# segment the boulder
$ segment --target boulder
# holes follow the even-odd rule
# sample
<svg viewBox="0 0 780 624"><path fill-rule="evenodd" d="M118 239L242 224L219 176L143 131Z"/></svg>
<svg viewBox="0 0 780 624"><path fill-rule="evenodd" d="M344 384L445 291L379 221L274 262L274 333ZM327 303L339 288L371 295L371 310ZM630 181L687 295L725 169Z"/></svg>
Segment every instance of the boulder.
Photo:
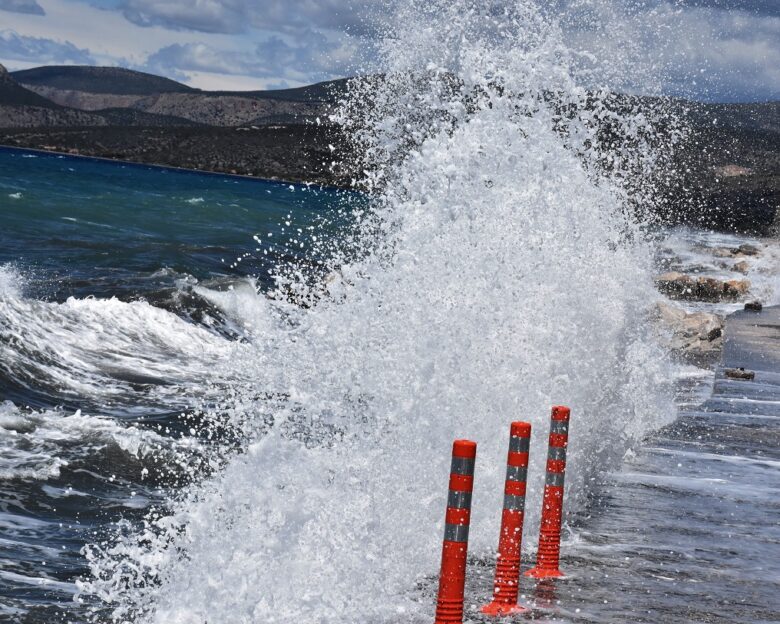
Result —
<svg viewBox="0 0 780 624"><path fill-rule="evenodd" d="M657 318L659 327L663 332L662 339L671 350L693 355L702 355L716 351L721 348L724 319L718 315L704 312L688 313L680 307L660 301L657 305Z"/></svg>
<svg viewBox="0 0 780 624"><path fill-rule="evenodd" d="M731 280L725 281L709 277L693 277L689 275L673 271L658 276L655 280L657 289L672 299L709 302L736 301L747 293L750 287L750 280Z"/></svg>
<svg viewBox="0 0 780 624"><path fill-rule="evenodd" d="M751 175L755 172L752 169L734 164L729 164L727 165L712 167L716 175L728 178Z"/></svg>
<svg viewBox="0 0 780 624"><path fill-rule="evenodd" d="M710 252L713 256L721 258L727 258L734 257L735 253L735 250L731 248L721 247L716 247L708 250L705 248L704 250Z"/></svg>
<svg viewBox="0 0 780 624"><path fill-rule="evenodd" d="M722 247L709 248L703 247L698 248L702 251L708 252L715 257L723 258L727 258L741 256L755 256L760 254L760 249L753 245L745 243L736 248Z"/></svg>
<svg viewBox="0 0 780 624"><path fill-rule="evenodd" d="M724 287L724 294L726 298L737 299L747 294L750 288L750 281L745 279L726 280Z"/></svg>
<svg viewBox="0 0 780 624"><path fill-rule="evenodd" d="M743 260L734 264L732 268L733 271L745 274L749 271L750 265L747 261Z"/></svg>
<svg viewBox="0 0 780 624"><path fill-rule="evenodd" d="M739 255L754 256L760 254L760 249L754 245L748 244L741 244L735 251L735 255Z"/></svg>
<svg viewBox="0 0 780 624"><path fill-rule="evenodd" d="M755 376L755 371L747 370L741 367L738 368L730 369L725 369L724 373L726 377L734 379L747 380L754 380Z"/></svg>

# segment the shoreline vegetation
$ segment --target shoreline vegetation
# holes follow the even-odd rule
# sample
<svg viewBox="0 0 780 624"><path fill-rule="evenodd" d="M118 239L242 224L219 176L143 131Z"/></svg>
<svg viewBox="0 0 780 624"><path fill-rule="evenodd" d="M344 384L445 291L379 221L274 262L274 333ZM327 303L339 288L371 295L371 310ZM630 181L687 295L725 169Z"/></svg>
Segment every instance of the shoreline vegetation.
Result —
<svg viewBox="0 0 780 624"><path fill-rule="evenodd" d="M292 89L250 92L202 91L165 78L121 68L78 66L49 66L9 73L0 65L0 146L95 158L147 166L157 166L281 182L349 189L359 175L349 137L328 120L331 109L347 87L347 79ZM763 235L777 234L780 218L780 102L741 104L710 104L672 100L668 101L684 118L690 132L679 153L672 185L662 191L665 219L674 222L733 232ZM651 107L658 103L652 98L633 98L632 103Z"/></svg>

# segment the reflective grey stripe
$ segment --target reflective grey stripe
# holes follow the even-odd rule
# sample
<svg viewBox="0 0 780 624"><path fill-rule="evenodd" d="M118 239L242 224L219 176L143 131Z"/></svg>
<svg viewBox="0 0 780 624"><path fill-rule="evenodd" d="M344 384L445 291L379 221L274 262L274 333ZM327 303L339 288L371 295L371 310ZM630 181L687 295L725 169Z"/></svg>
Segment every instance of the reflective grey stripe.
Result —
<svg viewBox="0 0 780 624"><path fill-rule="evenodd" d="M548 459L553 460L566 460L566 447L560 447L550 446L548 450Z"/></svg>
<svg viewBox="0 0 780 624"><path fill-rule="evenodd" d="M469 525L465 525L445 524L444 541L463 542L468 542Z"/></svg>
<svg viewBox="0 0 780 624"><path fill-rule="evenodd" d="M466 509L471 509L471 503L472 493L470 492L450 490L449 492L447 505L449 508Z"/></svg>
<svg viewBox="0 0 780 624"><path fill-rule="evenodd" d="M506 479L507 481L526 482L527 478L527 467L513 466L509 465L507 466Z"/></svg>
<svg viewBox="0 0 780 624"><path fill-rule="evenodd" d="M509 450L511 452L528 452L529 448L530 438L526 438L520 437L512 436L510 437Z"/></svg>
<svg viewBox="0 0 780 624"><path fill-rule="evenodd" d="M452 457L451 473L466 475L474 475L474 466L475 460L471 458Z"/></svg>
<svg viewBox="0 0 780 624"><path fill-rule="evenodd" d="M548 471L546 475L546 485L562 487L564 484L564 472L550 472Z"/></svg>
<svg viewBox="0 0 780 624"><path fill-rule="evenodd" d="M505 494L504 499L504 509L511 510L516 510L523 511L525 506L525 497L517 495Z"/></svg>
<svg viewBox="0 0 780 624"><path fill-rule="evenodd" d="M563 434L568 434L568 429L569 425L568 421L556 420L551 420L550 433Z"/></svg>

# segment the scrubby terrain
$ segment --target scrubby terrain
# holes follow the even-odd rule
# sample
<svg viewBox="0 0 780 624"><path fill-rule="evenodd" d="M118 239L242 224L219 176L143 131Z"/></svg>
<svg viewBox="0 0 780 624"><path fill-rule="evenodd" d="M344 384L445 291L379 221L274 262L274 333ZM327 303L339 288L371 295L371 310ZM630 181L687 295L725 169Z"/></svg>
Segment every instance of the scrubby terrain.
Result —
<svg viewBox="0 0 780 624"><path fill-rule="evenodd" d="M0 66L0 144L133 161L279 179L346 185L360 173L333 166L335 152L341 162L350 162L349 141L327 120L333 105L347 85L346 79L278 91L210 92L195 89L166 78L120 68L103 67L53 66L8 73ZM727 230L763 234L773 232L780 201L780 103L708 104L677 100L664 103L682 119L688 134L672 163L674 174L660 181L662 215L667 221ZM658 100L649 98L627 98L631 106L658 107Z"/></svg>

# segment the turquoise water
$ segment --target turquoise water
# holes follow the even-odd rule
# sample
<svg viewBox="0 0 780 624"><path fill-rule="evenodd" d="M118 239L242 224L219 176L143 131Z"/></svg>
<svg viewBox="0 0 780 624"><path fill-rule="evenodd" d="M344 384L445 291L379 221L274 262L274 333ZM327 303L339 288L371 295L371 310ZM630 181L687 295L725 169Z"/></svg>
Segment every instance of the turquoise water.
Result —
<svg viewBox="0 0 780 624"><path fill-rule="evenodd" d="M281 259L307 257L306 248L288 243L290 233L305 239L310 226L344 205L348 196L321 188L88 159L0 148L0 264L12 263L29 276L28 288L57 301L70 296L141 296L152 287L171 283L170 275L190 275L198 279L252 275L268 284L268 269ZM259 254L253 234L270 243ZM233 268L236 258L251 254Z"/></svg>
<svg viewBox="0 0 780 624"><path fill-rule="evenodd" d="M0 148L0 541L0 621L86 621L89 605L74 600L77 580L89 575L83 547L110 533L118 520L137 522L153 505L166 503L181 485L182 466L201 453L190 444L177 442L183 429L180 414L192 406L209 375L209 367L241 339L241 330L197 291L203 286L213 297L236 289L264 291L273 285L272 275L278 266L306 266L316 271L318 256L310 244L316 230L321 251L327 234L345 225L354 196L326 189Z"/></svg>

